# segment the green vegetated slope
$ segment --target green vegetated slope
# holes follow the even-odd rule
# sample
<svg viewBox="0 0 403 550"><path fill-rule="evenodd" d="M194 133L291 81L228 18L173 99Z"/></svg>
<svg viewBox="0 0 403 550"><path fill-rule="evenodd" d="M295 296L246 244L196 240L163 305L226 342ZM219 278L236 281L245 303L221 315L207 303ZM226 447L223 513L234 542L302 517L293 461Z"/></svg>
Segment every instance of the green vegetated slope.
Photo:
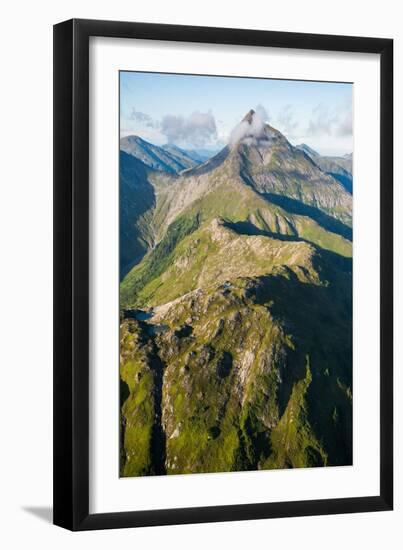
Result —
<svg viewBox="0 0 403 550"><path fill-rule="evenodd" d="M126 275L121 284L121 475L126 476L340 465L352 463L352 288L351 197L340 183L323 173L303 152L295 150L276 130L266 126L262 137L233 144L216 157L178 177L148 177L155 198L146 210L154 240L143 257ZM283 166L273 154L285 154Z"/></svg>

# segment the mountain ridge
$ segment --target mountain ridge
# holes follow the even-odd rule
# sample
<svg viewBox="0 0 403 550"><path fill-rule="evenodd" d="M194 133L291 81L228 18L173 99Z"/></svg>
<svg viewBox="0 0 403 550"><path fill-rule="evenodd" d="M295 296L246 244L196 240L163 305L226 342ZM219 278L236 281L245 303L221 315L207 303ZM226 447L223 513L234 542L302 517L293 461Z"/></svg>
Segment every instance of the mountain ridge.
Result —
<svg viewBox="0 0 403 550"><path fill-rule="evenodd" d="M162 147L157 146L143 139L136 135L129 135L120 139L120 149L125 152L137 158L152 169L163 171L175 174L183 170L197 165L198 163L181 149L166 146Z"/></svg>
<svg viewBox="0 0 403 550"><path fill-rule="evenodd" d="M295 147L305 152L323 171L337 180L342 184L349 193L352 193L352 170L353 156L351 152L342 156L323 156L305 144L300 144Z"/></svg>

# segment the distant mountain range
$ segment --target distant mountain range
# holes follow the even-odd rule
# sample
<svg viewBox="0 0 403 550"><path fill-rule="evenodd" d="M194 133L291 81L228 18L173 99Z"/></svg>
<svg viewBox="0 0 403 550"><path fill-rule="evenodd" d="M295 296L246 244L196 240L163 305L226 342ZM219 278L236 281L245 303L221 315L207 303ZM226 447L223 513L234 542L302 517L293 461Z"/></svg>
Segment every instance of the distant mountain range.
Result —
<svg viewBox="0 0 403 550"><path fill-rule="evenodd" d="M204 162L214 155L214 151L209 151L204 149L187 151L172 144L168 144L161 146L157 146L150 143L135 135L130 135L120 139L120 150L135 157L141 161L147 166L154 169L171 173L179 173L184 170L195 166Z"/></svg>
<svg viewBox="0 0 403 550"><path fill-rule="evenodd" d="M260 121L252 109L235 129L231 143L206 161L174 146L157 147L135 136L121 139L120 167L121 327L121 475L128 476L352 464L352 188L347 185L348 162L321 156L304 145L294 147L278 130Z"/></svg>
<svg viewBox="0 0 403 550"><path fill-rule="evenodd" d="M352 183L353 179L352 172L353 166L352 168L353 157L352 153L340 157L334 156L323 156L321 155L305 144L302 144L295 146L299 149L305 152L322 170L336 179L352 194Z"/></svg>
<svg viewBox="0 0 403 550"><path fill-rule="evenodd" d="M212 157L217 154L218 150L198 149L184 149L180 148L175 145L171 144L167 144L162 146L163 149L167 151L179 152L180 154L184 155L189 158L190 158L198 164L200 164L206 161Z"/></svg>

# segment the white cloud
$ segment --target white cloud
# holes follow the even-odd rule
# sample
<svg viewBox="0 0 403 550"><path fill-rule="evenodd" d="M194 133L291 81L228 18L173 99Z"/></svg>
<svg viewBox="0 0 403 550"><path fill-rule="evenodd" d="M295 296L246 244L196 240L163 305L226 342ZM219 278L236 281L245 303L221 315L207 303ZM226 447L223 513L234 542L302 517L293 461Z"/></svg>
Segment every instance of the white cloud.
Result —
<svg viewBox="0 0 403 550"><path fill-rule="evenodd" d="M134 121L146 127L152 128L156 128L159 126L159 122L154 120L151 116L147 114L140 111L136 111L136 110L133 106L129 119L130 120Z"/></svg>
<svg viewBox="0 0 403 550"><path fill-rule="evenodd" d="M313 109L312 114L306 133L311 136L319 136L321 135L348 136L352 135L352 116L351 103L347 104L343 104L332 110L328 107L322 104L319 104Z"/></svg>
<svg viewBox="0 0 403 550"><path fill-rule="evenodd" d="M126 119L122 120L121 136L128 135L138 134L145 139L153 139L154 144L162 144L167 142L188 147L202 147L214 145L218 139L216 122L214 116L211 111L204 113L196 110L187 117L180 115L176 115L170 114L166 115L160 120L155 119L148 114L137 110L133 107L131 113Z"/></svg>
<svg viewBox="0 0 403 550"><path fill-rule="evenodd" d="M287 104L279 112L276 117L275 123L275 127L281 131L287 138L293 137L296 133L299 123L295 120L294 116L294 112L291 105Z"/></svg>
<svg viewBox="0 0 403 550"><path fill-rule="evenodd" d="M207 145L213 140L217 138L217 129L214 116L211 111L204 113L199 111L195 111L188 117L173 115L167 115L163 117L160 127L161 132L169 142L180 143L197 147L202 147Z"/></svg>
<svg viewBox="0 0 403 550"><path fill-rule="evenodd" d="M260 116L255 112L251 116L246 119L244 118L240 123L235 126L230 135L229 141L230 145L236 143L242 140L245 143L249 145L253 144L257 139L263 136L264 130L264 123Z"/></svg>
<svg viewBox="0 0 403 550"><path fill-rule="evenodd" d="M263 122L268 122L270 119L269 113L263 105L259 103L254 109L256 113L260 118Z"/></svg>
<svg viewBox="0 0 403 550"><path fill-rule="evenodd" d="M348 136L352 135L353 131L353 127L352 112L351 108L347 110L347 112L342 116L341 116L339 121L335 129L335 131L336 135L341 136Z"/></svg>
<svg viewBox="0 0 403 550"><path fill-rule="evenodd" d="M333 127L337 122L337 115L331 113L328 107L322 104L318 104L313 110L310 122L307 131L308 135L331 135L333 132Z"/></svg>

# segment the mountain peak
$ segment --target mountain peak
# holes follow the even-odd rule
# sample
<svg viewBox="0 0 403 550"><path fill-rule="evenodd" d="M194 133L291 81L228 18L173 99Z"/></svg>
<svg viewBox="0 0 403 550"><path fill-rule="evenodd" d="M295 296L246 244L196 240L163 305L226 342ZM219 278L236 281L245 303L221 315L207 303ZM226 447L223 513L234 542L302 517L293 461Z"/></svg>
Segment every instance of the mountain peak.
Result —
<svg viewBox="0 0 403 550"><path fill-rule="evenodd" d="M265 138L266 133L264 121L259 116L252 108L235 127L232 131L230 137L230 144L233 145L240 142L250 144L256 140Z"/></svg>
<svg viewBox="0 0 403 550"><path fill-rule="evenodd" d="M254 118L255 112L252 108L244 117L242 120L248 122L250 124L252 124Z"/></svg>

